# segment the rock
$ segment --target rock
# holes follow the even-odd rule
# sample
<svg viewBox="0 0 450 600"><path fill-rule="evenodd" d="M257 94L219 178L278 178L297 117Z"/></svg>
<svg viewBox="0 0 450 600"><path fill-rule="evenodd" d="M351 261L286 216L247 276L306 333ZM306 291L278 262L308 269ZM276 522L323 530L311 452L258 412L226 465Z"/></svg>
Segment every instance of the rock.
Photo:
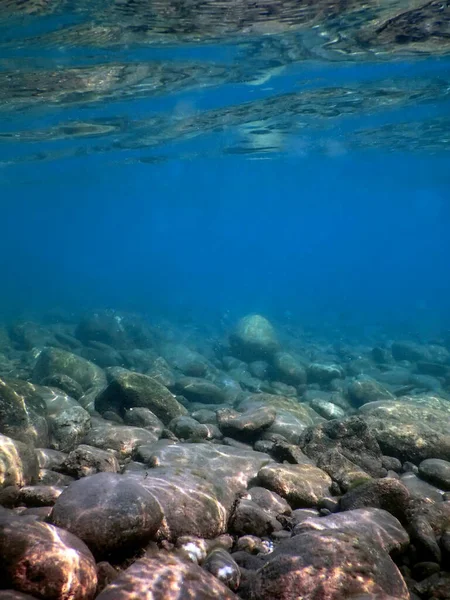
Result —
<svg viewBox="0 0 450 600"><path fill-rule="evenodd" d="M417 361L416 369L418 373L438 377L445 377L449 374L450 366L446 364L428 361Z"/></svg>
<svg viewBox="0 0 450 600"><path fill-rule="evenodd" d="M282 529L281 524L277 521L275 516L270 513L259 506L249 498L243 497L237 504L229 525L229 532L239 536L246 535L252 535L260 537L270 536L273 532Z"/></svg>
<svg viewBox="0 0 450 600"><path fill-rule="evenodd" d="M11 325L8 329L8 333L11 340L18 349L27 351L46 346L57 346L59 345L52 332L36 323L28 321L21 321Z"/></svg>
<svg viewBox="0 0 450 600"><path fill-rule="evenodd" d="M81 444L66 457L59 467L62 472L79 479L85 477L101 472L107 472L118 473L120 469L116 456L111 452L83 444Z"/></svg>
<svg viewBox="0 0 450 600"><path fill-rule="evenodd" d="M411 341L397 341L392 344L391 349L393 357L397 361L402 361L404 360L413 362L420 361L426 361L430 359L430 354L426 347Z"/></svg>
<svg viewBox="0 0 450 600"><path fill-rule="evenodd" d="M105 310L86 315L80 322L75 333L76 337L86 344L93 341L107 344L117 349L144 348L152 347L154 335L146 323L140 318L133 315L126 314L122 314L112 310Z"/></svg>
<svg viewBox="0 0 450 600"><path fill-rule="evenodd" d="M226 398L224 392L213 383L197 377L182 377L177 380L175 387L175 391L185 397L188 401L209 404L220 404L225 402Z"/></svg>
<svg viewBox="0 0 450 600"><path fill-rule="evenodd" d="M281 463L286 462L292 464L314 464L313 461L306 456L297 445L291 444L282 440L275 440L270 450L270 454L276 461Z"/></svg>
<svg viewBox="0 0 450 600"><path fill-rule="evenodd" d="M171 366L182 372L184 375L194 377L202 377L207 373L208 367L208 362L202 355L181 344L165 344L162 350L162 354L169 364Z"/></svg>
<svg viewBox="0 0 450 600"><path fill-rule="evenodd" d="M164 424L162 422L153 412L146 408L138 407L132 407L126 410L124 416L124 420L125 424L146 429L154 434L155 436L160 437L161 433L164 428Z"/></svg>
<svg viewBox="0 0 450 600"><path fill-rule="evenodd" d="M268 362L261 360L257 361L253 361L248 365L251 375L257 378L257 379L264 380L268 378L270 370L270 366ZM245 369L245 363L242 363L242 365Z"/></svg>
<svg viewBox="0 0 450 600"><path fill-rule="evenodd" d="M275 410L276 414L275 420L271 426L267 429L264 435L268 437L274 434L280 434L290 442L294 444L298 443L302 433L307 427L321 422L323 419L306 404L299 403L297 400L271 394L263 393L258 394L247 394L240 400L236 404L236 410L243 412L256 410L262 407L269 407Z"/></svg>
<svg viewBox="0 0 450 600"><path fill-rule="evenodd" d="M41 381L41 385L49 387L56 387L63 391L69 396L77 400L84 394L83 389L80 384L67 375L55 373L54 375L46 377Z"/></svg>
<svg viewBox="0 0 450 600"><path fill-rule="evenodd" d="M372 402L380 400L395 400L395 396L387 389L374 379L371 378L364 375L360 375L350 383L348 387L348 395L352 403L357 407Z"/></svg>
<svg viewBox="0 0 450 600"><path fill-rule="evenodd" d="M420 499L410 505L408 513L409 527L408 529L417 553L417 562L428 561L441 562L441 550L437 541L446 531L450 530L450 502L446 501L434 503L430 503Z"/></svg>
<svg viewBox="0 0 450 600"><path fill-rule="evenodd" d="M277 517L281 515L284 516L289 515L293 512L286 500L276 493L265 488L256 486L250 488L248 491L248 496L253 502L273 516Z"/></svg>
<svg viewBox="0 0 450 600"><path fill-rule="evenodd" d="M418 478L416 474L412 472L408 472L401 475L400 481L405 485L409 492L411 497L415 499L423 499L429 502L439 502L443 501L444 492L432 485Z"/></svg>
<svg viewBox="0 0 450 600"><path fill-rule="evenodd" d="M339 486L340 490L345 492L357 485L371 480L372 478L370 474L350 460L335 447L321 454L317 460L317 466L327 473Z"/></svg>
<svg viewBox="0 0 450 600"><path fill-rule="evenodd" d="M0 488L8 486L22 486L33 483L37 480L38 474L38 462L35 454L33 448L21 442L0 434Z"/></svg>
<svg viewBox="0 0 450 600"><path fill-rule="evenodd" d="M24 486L20 488L17 500L19 504L23 504L29 508L42 507L50 507L54 505L57 499L63 491L62 487L43 485L35 485L31 486Z"/></svg>
<svg viewBox="0 0 450 600"><path fill-rule="evenodd" d="M237 600L236 595L216 578L197 565L183 561L176 556L165 553L160 553L153 557L139 559L124 571L97 596L97 600L132 600L142 596L143 589L146 596L155 600L177 600L183 598L195 598L199 600Z"/></svg>
<svg viewBox="0 0 450 600"><path fill-rule="evenodd" d="M295 386L305 384L307 379L306 369L290 354L286 352L278 352L273 356L272 363L276 378L285 383Z"/></svg>
<svg viewBox="0 0 450 600"><path fill-rule="evenodd" d="M409 543L409 536L399 521L387 511L377 508L361 508L322 517L309 517L302 520L295 530L295 535L309 531L339 531L349 533L355 533L363 538L370 539L386 552L390 553L394 552L399 553L405 551Z"/></svg>
<svg viewBox="0 0 450 600"><path fill-rule="evenodd" d="M168 388L172 388L176 382L176 378L174 374L165 359L159 356L154 362L152 366L145 374L155 380L159 383Z"/></svg>
<svg viewBox="0 0 450 600"><path fill-rule="evenodd" d="M409 600L409 593L405 583L395 564L384 549L372 539L365 536L359 531L348 532L336 530L306 531L288 540L282 541L258 571L252 587L254 595L260 600L294 600L298 598L309 600L316 598L347 598L364 594L369 590L374 594L380 594L384 599L388 593L402 600Z"/></svg>
<svg viewBox="0 0 450 600"><path fill-rule="evenodd" d="M0 433L11 437L24 443L45 446L49 444L49 434L46 416L46 406L42 398L36 391L33 385L25 381L0 378Z"/></svg>
<svg viewBox="0 0 450 600"><path fill-rule="evenodd" d="M51 444L53 448L65 452L69 452L76 447L87 434L91 426L91 419L89 413L80 406L73 406L49 417L49 422L51 426Z"/></svg>
<svg viewBox="0 0 450 600"><path fill-rule="evenodd" d="M246 361L251 362L257 360L266 360L271 358L279 348L279 344L274 329L268 320L260 315L250 315L241 319L238 323L236 329L230 336L230 345L233 355Z"/></svg>
<svg viewBox="0 0 450 600"><path fill-rule="evenodd" d="M193 418L186 416L180 416L172 420L169 424L169 428L179 439L186 440L192 440L196 441L210 439L211 436L209 428L205 425L201 424Z"/></svg>
<svg viewBox="0 0 450 600"><path fill-rule="evenodd" d="M263 467L258 473L257 478L259 485L275 492L283 498L285 498L292 508L306 508L315 506L324 497L328 496L330 492L331 478L323 471L311 465L290 465L273 463Z"/></svg>
<svg viewBox="0 0 450 600"><path fill-rule="evenodd" d="M319 460L328 451L337 451L349 461L373 477L382 477L387 473L382 464L382 453L375 436L362 418L354 416L341 421L328 421L304 431L300 441L300 446L305 454L314 460Z"/></svg>
<svg viewBox="0 0 450 600"><path fill-rule="evenodd" d="M241 575L239 567L228 552L222 548L214 548L207 556L203 564L203 569L216 577L216 578L233 591L237 591L240 583Z"/></svg>
<svg viewBox="0 0 450 600"><path fill-rule="evenodd" d="M394 401L383 401L367 404L360 408L361 417L365 420L376 438L384 454L396 457L403 462L408 461L417 464L426 459L438 457L444 460L450 460L450 435L447 424L450 417L450 403L434 395L426 394L421 396L407 397Z"/></svg>
<svg viewBox="0 0 450 600"><path fill-rule="evenodd" d="M423 461L419 464L419 477L445 491L450 491L450 462L435 458L431 458Z"/></svg>
<svg viewBox="0 0 450 600"><path fill-rule="evenodd" d="M328 420L339 419L343 419L345 416L345 411L341 408L335 404L331 402L324 399L318 398L314 398L310 403L311 408L316 412L322 417Z"/></svg>
<svg viewBox="0 0 450 600"><path fill-rule="evenodd" d="M84 438L82 443L104 450L113 450L117 452L120 458L127 458L132 456L141 445L154 443L158 439L155 434L143 428L116 425L104 420L95 422L95 423Z"/></svg>
<svg viewBox="0 0 450 600"><path fill-rule="evenodd" d="M33 381L40 384L45 378L57 375L66 375L79 384L85 391L93 387L101 385L105 385L106 381L104 373L98 366L79 356L64 350L55 348L44 348L40 353L33 371Z"/></svg>
<svg viewBox="0 0 450 600"><path fill-rule="evenodd" d="M398 479L384 478L373 481L369 481L357 486L342 496L340 500L340 506L341 510L346 511L368 507L379 508L385 510L397 518L400 522L405 523L410 500L410 495L408 490Z"/></svg>
<svg viewBox="0 0 450 600"><path fill-rule="evenodd" d="M19 592L12 590L0 590L0 600L36 600L36 598L31 596L27 594L23 594Z"/></svg>
<svg viewBox="0 0 450 600"><path fill-rule="evenodd" d="M54 506L50 518L52 523L69 531L84 541L97 558L103 558L113 555L133 553L154 537L161 523L163 516L160 506L153 496L136 481L127 476L113 473L101 473L83 478L71 484L59 497Z"/></svg>
<svg viewBox="0 0 450 600"><path fill-rule="evenodd" d="M274 423L276 416L276 412L274 408L270 407L258 407L258 408L239 413L230 409L220 409L216 412L218 425L220 430L224 435L247 441L255 438L263 431L267 429Z"/></svg>
<svg viewBox="0 0 450 600"><path fill-rule="evenodd" d="M307 366L307 377L308 383L317 383L321 385L326 385L330 383L333 379L340 378L344 378L344 373L341 367L335 364L312 363Z"/></svg>
<svg viewBox="0 0 450 600"><path fill-rule="evenodd" d="M269 456L249 450L243 450L217 444L203 443L195 443L185 444L177 443L158 447L147 459L150 469L145 473L131 473L126 476L133 476L155 496L163 508L165 518L159 534L164 538L174 541L185 534L210 539L225 532L228 521L238 494L244 493L250 480L254 479L262 466L271 461ZM180 511L180 501L183 501L183 511Z"/></svg>
<svg viewBox="0 0 450 600"><path fill-rule="evenodd" d="M95 597L97 582L97 573L94 558L83 542L67 531L39 521L30 522L27 518L0 514L0 579L4 587L10 587L20 592L49 600L59 600L66 598L77 600L91 600Z"/></svg>
<svg viewBox="0 0 450 600"><path fill-rule="evenodd" d="M114 375L104 391L99 394L95 401L95 407L101 415L106 411L111 410L116 412L123 417L126 410L135 407L149 408L166 426L174 418L187 413L186 409L180 404L169 390L152 378L145 375L125 370L121 370Z"/></svg>
<svg viewBox="0 0 450 600"><path fill-rule="evenodd" d="M444 600L449 600L450 596L449 589L450 591L450 573L442 571L442 572L434 574L415 584L413 588L416 593L420 595L420 598L430 598Z"/></svg>

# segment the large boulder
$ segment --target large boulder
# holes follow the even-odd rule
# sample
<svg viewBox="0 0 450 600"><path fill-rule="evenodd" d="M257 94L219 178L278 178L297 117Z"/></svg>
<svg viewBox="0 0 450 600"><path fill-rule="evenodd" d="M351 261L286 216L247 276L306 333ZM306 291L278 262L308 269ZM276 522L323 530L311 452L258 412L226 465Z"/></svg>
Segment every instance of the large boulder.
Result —
<svg viewBox="0 0 450 600"><path fill-rule="evenodd" d="M58 498L53 508L50 518L52 523L65 529L76 535L86 543L97 559L105 558L120 553L135 552L155 535L161 523L163 515L159 504L152 495L136 481L122 475L104 472L85 477L71 484Z"/></svg>
<svg viewBox="0 0 450 600"><path fill-rule="evenodd" d="M46 523L35 521L30 521L25 517L19 517L6 513L0 514L0 579L2 587L11 588L23 593L30 594L40 599L53 600L69 599L74 600L90 600L94 598L97 586L97 573L95 561L91 553L83 542L69 532Z"/></svg>
<svg viewBox="0 0 450 600"><path fill-rule="evenodd" d="M239 321L235 330L230 336L230 344L233 355L248 362L257 360L270 358L279 350L279 345L274 328L267 319L260 315L248 315Z"/></svg>
<svg viewBox="0 0 450 600"><path fill-rule="evenodd" d="M360 408L360 415L364 419L385 455L396 457L403 462L408 461L417 464L426 459L439 457L440 459L450 461L450 435L448 424L450 417L450 405L448 401L431 394L426 394L419 396L403 397L395 401L383 401L368 403Z"/></svg>
<svg viewBox="0 0 450 600"><path fill-rule="evenodd" d="M398 546L403 547L408 538L398 522L383 511L379 511L385 514L390 526L390 532L395 531L395 546L390 536L385 536L383 523L380 528L365 514L361 514L354 518L347 516L342 519L337 514L323 519L308 519L302 523L297 535L288 540L281 542L274 552L268 556L264 564L258 571L253 584L253 596L259 600L295 600L301 597L304 600L312 600L319 597L341 599L362 596L366 594L379 594L383 599L391 595L402 600L409 600L409 593L405 583L398 569L388 553L392 548ZM333 519L332 523L327 526L326 519Z"/></svg>
<svg viewBox="0 0 450 600"><path fill-rule="evenodd" d="M152 557L144 558L137 561L124 571L97 596L98 600L132 600L136 598L148 598L154 600L178 600L182 599L215 600L237 600L237 596L215 577L197 565L182 560L176 556L165 553L160 553Z"/></svg>

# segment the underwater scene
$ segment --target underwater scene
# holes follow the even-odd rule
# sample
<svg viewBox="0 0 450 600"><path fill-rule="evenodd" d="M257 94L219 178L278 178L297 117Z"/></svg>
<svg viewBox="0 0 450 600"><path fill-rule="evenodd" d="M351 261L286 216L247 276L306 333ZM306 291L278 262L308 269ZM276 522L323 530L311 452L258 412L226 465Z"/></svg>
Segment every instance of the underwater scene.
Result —
<svg viewBox="0 0 450 600"><path fill-rule="evenodd" d="M450 600L450 0L0 0L0 600Z"/></svg>

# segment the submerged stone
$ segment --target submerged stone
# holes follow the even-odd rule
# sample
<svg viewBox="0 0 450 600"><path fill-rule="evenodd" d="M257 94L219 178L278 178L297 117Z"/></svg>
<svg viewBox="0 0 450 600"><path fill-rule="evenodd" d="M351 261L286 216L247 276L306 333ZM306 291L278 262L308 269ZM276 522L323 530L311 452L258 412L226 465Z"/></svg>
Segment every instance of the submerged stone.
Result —
<svg viewBox="0 0 450 600"><path fill-rule="evenodd" d="M263 360L270 358L278 351L279 345L274 328L267 319L260 315L250 315L241 319L238 323L236 329L230 336L230 344L233 354L237 357L249 362L262 359Z"/></svg>

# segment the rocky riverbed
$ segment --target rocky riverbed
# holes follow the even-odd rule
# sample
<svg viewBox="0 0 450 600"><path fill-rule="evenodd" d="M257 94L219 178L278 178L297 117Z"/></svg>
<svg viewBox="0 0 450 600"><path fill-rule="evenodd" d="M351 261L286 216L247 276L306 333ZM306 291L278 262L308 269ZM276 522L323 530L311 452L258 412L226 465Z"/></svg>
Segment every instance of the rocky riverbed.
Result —
<svg viewBox="0 0 450 600"><path fill-rule="evenodd" d="M281 331L261 315L247 315L224 334L182 330L174 324L151 324L140 316L102 310L76 319L64 318L18 322L0 327L0 600L110 600L152 599L333 600L441 600L450 599L450 340L377 339L350 344Z"/></svg>

